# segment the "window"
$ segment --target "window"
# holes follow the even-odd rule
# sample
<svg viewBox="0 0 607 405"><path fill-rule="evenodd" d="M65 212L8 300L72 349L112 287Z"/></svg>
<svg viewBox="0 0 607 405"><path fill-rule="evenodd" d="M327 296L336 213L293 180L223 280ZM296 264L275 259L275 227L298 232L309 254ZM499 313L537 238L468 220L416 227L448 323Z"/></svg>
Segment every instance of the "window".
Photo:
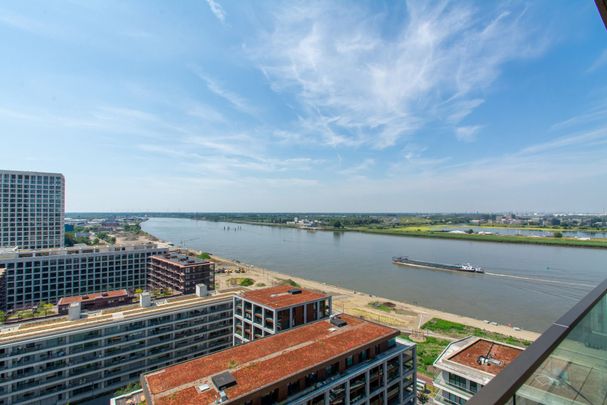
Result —
<svg viewBox="0 0 607 405"><path fill-rule="evenodd" d="M463 389L467 389L467 380L464 378L455 374L449 373L449 384Z"/></svg>
<svg viewBox="0 0 607 405"><path fill-rule="evenodd" d="M475 382L474 381L470 381L469 384L469 391L473 393L474 393L478 392L478 384Z"/></svg>

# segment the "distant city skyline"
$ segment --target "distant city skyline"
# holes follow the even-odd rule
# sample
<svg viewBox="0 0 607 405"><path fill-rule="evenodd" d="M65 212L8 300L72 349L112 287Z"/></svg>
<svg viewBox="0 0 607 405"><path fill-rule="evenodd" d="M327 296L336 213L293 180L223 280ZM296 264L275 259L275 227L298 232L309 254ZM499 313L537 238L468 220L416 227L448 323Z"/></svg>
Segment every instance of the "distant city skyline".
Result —
<svg viewBox="0 0 607 405"><path fill-rule="evenodd" d="M67 212L603 212L607 211L607 31L593 2L458 2L429 4L424 2L236 2L211 0L178 2L8 2L0 5L0 47L6 62L0 65L0 138L5 149L0 169L64 173Z"/></svg>

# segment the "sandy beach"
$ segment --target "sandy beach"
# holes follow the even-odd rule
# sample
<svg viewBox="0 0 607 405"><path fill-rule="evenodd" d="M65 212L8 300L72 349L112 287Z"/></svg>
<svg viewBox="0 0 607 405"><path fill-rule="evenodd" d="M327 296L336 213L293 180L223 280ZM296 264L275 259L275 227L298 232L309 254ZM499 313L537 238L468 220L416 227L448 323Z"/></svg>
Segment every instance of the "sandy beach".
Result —
<svg viewBox="0 0 607 405"><path fill-rule="evenodd" d="M248 288L261 288L282 283L286 280L292 280L302 287L320 291L333 296L333 307L335 312L343 312L389 325L408 333L419 333L420 326L432 318L438 318L447 320L521 339L533 341L538 337L540 333L524 330L516 330L512 327L507 325L492 325L481 320L401 302L328 284L279 273L263 268L213 255L212 260L216 262L218 269L225 269L226 273L217 273L216 282L219 288L227 288L240 278L252 278L256 283ZM375 308L369 304L377 302L394 304L394 310L387 312ZM441 336L434 334L430 334L434 336Z"/></svg>

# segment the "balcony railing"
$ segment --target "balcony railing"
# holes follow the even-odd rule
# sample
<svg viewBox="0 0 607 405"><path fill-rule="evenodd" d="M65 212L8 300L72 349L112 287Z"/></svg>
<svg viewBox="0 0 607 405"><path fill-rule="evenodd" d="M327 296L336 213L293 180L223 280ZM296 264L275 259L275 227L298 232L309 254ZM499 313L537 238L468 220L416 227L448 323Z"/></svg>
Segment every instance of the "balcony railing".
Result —
<svg viewBox="0 0 607 405"><path fill-rule="evenodd" d="M538 339L468 402L468 405L534 403L543 404L578 403L602 403L607 396L607 280L605 280L562 317L551 325Z"/></svg>

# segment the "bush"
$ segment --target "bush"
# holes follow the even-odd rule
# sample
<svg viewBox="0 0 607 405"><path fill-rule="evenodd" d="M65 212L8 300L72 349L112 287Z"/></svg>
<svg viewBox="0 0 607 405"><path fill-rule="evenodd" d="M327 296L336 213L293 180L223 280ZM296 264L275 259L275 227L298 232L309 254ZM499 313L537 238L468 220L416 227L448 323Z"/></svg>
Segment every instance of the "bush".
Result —
<svg viewBox="0 0 607 405"><path fill-rule="evenodd" d="M239 285L245 287L252 286L255 282L253 279L249 278L244 278L240 280Z"/></svg>
<svg viewBox="0 0 607 405"><path fill-rule="evenodd" d="M206 252L202 252L201 254L197 255L197 259L198 258L202 260L207 260L211 259L211 258L210 254Z"/></svg>
<svg viewBox="0 0 607 405"><path fill-rule="evenodd" d="M556 238L562 238L563 236L563 234L561 232L557 231L553 233L553 237Z"/></svg>

